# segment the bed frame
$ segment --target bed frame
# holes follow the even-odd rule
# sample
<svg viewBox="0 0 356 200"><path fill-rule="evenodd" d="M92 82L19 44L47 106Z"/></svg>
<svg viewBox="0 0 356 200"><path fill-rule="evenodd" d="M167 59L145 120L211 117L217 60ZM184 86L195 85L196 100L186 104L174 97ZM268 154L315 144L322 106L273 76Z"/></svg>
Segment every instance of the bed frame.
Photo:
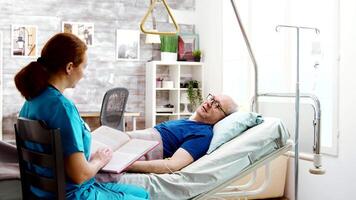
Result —
<svg viewBox="0 0 356 200"><path fill-rule="evenodd" d="M245 197L259 194L265 190L269 184L271 176L270 177L271 171L269 167L270 162L274 160L292 149L294 143L290 140L288 140L285 146L284 146L270 154L267 155L250 166L244 170L237 176L233 177L229 180L217 186L213 189L207 192L201 194L191 199L197 200L213 198L232 197ZM256 174L256 170L263 166L265 166L266 171L265 175L265 179L262 185L257 189L251 190L247 189L252 186L255 181ZM234 186L228 186L232 183L242 178L252 173L253 175L249 182L244 185Z"/></svg>

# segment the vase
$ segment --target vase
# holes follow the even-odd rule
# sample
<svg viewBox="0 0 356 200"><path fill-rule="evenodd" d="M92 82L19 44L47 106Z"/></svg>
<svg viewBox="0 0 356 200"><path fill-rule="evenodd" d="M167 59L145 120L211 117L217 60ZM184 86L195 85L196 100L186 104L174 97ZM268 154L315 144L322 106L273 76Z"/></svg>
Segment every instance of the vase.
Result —
<svg viewBox="0 0 356 200"><path fill-rule="evenodd" d="M161 60L164 61L177 61L177 53L167 52L161 52Z"/></svg>
<svg viewBox="0 0 356 200"><path fill-rule="evenodd" d="M202 57L194 57L194 61L196 62L200 62L201 58Z"/></svg>

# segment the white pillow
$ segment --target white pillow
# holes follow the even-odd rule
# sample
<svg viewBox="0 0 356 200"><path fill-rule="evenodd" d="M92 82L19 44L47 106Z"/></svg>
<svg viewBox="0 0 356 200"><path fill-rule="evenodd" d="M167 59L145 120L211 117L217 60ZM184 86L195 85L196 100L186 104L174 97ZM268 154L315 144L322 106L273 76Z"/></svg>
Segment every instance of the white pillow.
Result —
<svg viewBox="0 0 356 200"><path fill-rule="evenodd" d="M242 133L249 128L250 128L263 122L263 120L262 116L256 113L250 112L235 112L224 118L214 125L213 130L213 137L208 150L207 153L208 155L220 146L234 138Z"/></svg>

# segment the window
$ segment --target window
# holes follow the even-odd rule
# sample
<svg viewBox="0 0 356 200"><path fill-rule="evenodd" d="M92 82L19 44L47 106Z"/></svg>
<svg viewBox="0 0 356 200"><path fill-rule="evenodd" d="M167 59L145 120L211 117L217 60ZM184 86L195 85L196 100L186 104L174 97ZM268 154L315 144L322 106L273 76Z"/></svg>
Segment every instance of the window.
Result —
<svg viewBox="0 0 356 200"><path fill-rule="evenodd" d="M296 1L274 0L245 0L238 3L238 8L258 64L259 70L259 93L272 92L295 92L297 54L296 49L296 31L292 29L284 29L277 33L274 28L279 24L316 27L321 30L317 37L313 31L300 31L300 53L299 57L300 75L300 93L311 93L316 95L320 100L322 112L321 123L321 137L322 152L333 155L337 154L338 117L338 101L337 97L338 75L338 53L339 49L338 30L338 0L317 0L313 1L303 0ZM224 93L232 94L241 103L247 105L253 93L253 70L249 56L239 28L229 1L225 1L223 20L223 59L224 67L223 72L224 76L223 87ZM289 130L294 133L294 128Z"/></svg>

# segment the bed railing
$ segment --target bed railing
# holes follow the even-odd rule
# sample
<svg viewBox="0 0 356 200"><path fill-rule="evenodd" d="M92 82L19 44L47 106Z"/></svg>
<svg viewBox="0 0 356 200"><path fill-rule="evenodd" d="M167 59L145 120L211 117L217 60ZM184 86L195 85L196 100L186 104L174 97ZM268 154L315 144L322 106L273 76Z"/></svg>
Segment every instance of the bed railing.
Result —
<svg viewBox="0 0 356 200"><path fill-rule="evenodd" d="M320 140L320 129L321 113L320 102L316 95L305 93L303 93L299 95L302 98L307 98L312 100L314 104L311 104L313 108L314 114L313 124L314 134L314 139L313 150L314 156L312 161L313 161L314 168L310 168L309 172L313 174L323 174L326 172L322 168L321 156L320 151L321 147ZM294 98L296 94L292 93L266 93L262 94L258 94L258 97L275 97L290 98Z"/></svg>
<svg viewBox="0 0 356 200"><path fill-rule="evenodd" d="M248 38L243 25L239 14L234 0L231 0L231 3L237 20L242 34L246 45L249 53L249 55L253 64L254 72L254 93L251 105L255 105L254 106L252 109L252 111L254 111L258 112L258 103L254 104L254 102L257 102L258 92L258 66L253 52Z"/></svg>

